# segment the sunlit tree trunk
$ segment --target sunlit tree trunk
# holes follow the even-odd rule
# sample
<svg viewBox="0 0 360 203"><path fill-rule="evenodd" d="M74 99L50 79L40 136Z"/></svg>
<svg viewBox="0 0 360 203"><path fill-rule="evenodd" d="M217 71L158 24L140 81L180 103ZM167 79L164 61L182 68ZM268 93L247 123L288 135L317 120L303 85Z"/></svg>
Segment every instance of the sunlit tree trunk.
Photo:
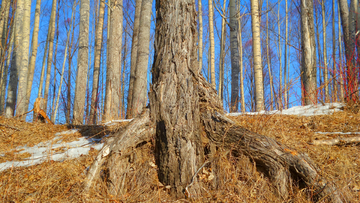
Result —
<svg viewBox="0 0 360 203"><path fill-rule="evenodd" d="M218 94L220 99L223 100L223 96L224 80L224 73L225 55L225 51L226 33L226 26L225 22L227 20L223 17L222 16L221 30L220 49L220 53L219 72L219 83ZM226 15L225 9L226 5L226 0L223 1L222 14Z"/></svg>
<svg viewBox="0 0 360 203"><path fill-rule="evenodd" d="M230 112L237 112L238 110L239 94L239 69L240 71L239 62L239 54L238 33L238 24L237 26L238 21L237 18L238 18L235 0L231 0L229 1L230 13L230 36L231 58L231 101Z"/></svg>
<svg viewBox="0 0 360 203"><path fill-rule="evenodd" d="M288 43L287 45L288 41L288 0L285 0L285 42L284 59L284 108L287 109L288 107L288 80L287 76L288 70Z"/></svg>
<svg viewBox="0 0 360 203"><path fill-rule="evenodd" d="M359 71L357 66L358 64L356 60L356 55L357 57L356 51L355 49L360 45L356 43L357 39L357 34L359 35L357 27L358 4L358 0L351 0L350 8L349 23L349 28L350 42L348 43L352 43L352 50L351 48L353 66L349 66L351 67L349 74L350 72L350 78L352 86L350 87L352 88L349 96L353 98L358 97L359 93L354 93L359 90L358 89Z"/></svg>
<svg viewBox="0 0 360 203"><path fill-rule="evenodd" d="M255 88L256 110L258 112L264 110L264 100L263 79L262 63L261 54L260 24L259 17L259 5L257 0L251 0L251 13L252 21L251 19L252 29L252 39L253 37L252 44L253 51L254 65L254 70Z"/></svg>
<svg viewBox="0 0 360 203"><path fill-rule="evenodd" d="M244 84L244 74L243 57L243 52L242 37L242 33L241 18L239 18L238 21L238 33L237 38L238 36L238 40L239 48L238 46L239 54L240 74L240 96L241 112L245 112L246 111L245 106L245 101Z"/></svg>
<svg viewBox="0 0 360 203"><path fill-rule="evenodd" d="M122 0L110 0L111 4L110 5L112 10L110 17L110 30L108 31L110 36L108 43L109 49L108 58L109 56L106 76L106 88L104 116L105 116L104 121L119 118L121 115L121 78L121 59L122 39L123 19Z"/></svg>
<svg viewBox="0 0 360 203"><path fill-rule="evenodd" d="M132 109L133 109L132 105L133 91L135 78L136 68L137 57L138 47L138 41L140 18L141 12L142 0L136 0L135 14L133 28L132 44L131 51L131 60L130 77L128 94L127 105L127 110L126 117L128 118L132 118Z"/></svg>
<svg viewBox="0 0 360 203"><path fill-rule="evenodd" d="M269 36L269 12L267 12L266 15L266 51L267 61L268 71L270 82L270 89L271 97L270 106L270 110L273 110L274 103L273 84L273 79L272 75L270 59L269 46L270 41ZM269 0L267 0L267 9L269 9Z"/></svg>
<svg viewBox="0 0 360 203"><path fill-rule="evenodd" d="M336 65L337 60L336 59L336 42L335 23L335 0L332 0L332 59L333 63L332 84L332 100L333 102L337 102L338 101L337 97L338 93L337 82L336 78L337 74ZM338 60L339 64L340 64L340 59Z"/></svg>
<svg viewBox="0 0 360 203"><path fill-rule="evenodd" d="M90 0L80 0L80 24L79 43L79 47L77 63L77 72L75 88L74 110L73 111L73 124L83 124L86 93L87 82L88 62L89 26L89 20Z"/></svg>
<svg viewBox="0 0 360 203"><path fill-rule="evenodd" d="M29 67L29 70L27 82L26 103L28 109L29 106L29 103L32 87L33 80L34 76L34 72L36 59L38 46L38 38L39 28L40 14L41 4L41 0L37 0L36 3L35 14L34 23L34 27L32 35L31 52Z"/></svg>
<svg viewBox="0 0 360 203"><path fill-rule="evenodd" d="M301 0L301 42L302 50L301 73L301 77L304 105L317 104L316 91L317 87L316 82L316 52L314 27L313 6L313 0Z"/></svg>
<svg viewBox="0 0 360 203"><path fill-rule="evenodd" d="M326 27L325 10L325 0L323 0L321 1L322 13L322 19L323 37L323 51L324 69L324 76L325 94L325 102L330 102L329 88L328 73L327 55L326 38Z"/></svg>
<svg viewBox="0 0 360 203"><path fill-rule="evenodd" d="M53 55L54 41L55 31L56 15L57 1L55 0L53 0L52 10L51 13L50 22L49 26L51 27L51 31L49 34L49 49L47 61L47 67L44 92L45 106L45 111L47 108L48 100L49 98L48 97L51 78L51 73L53 61Z"/></svg>
<svg viewBox="0 0 360 203"><path fill-rule="evenodd" d="M11 2L10 0L4 0L3 3L4 1L2 8L2 12L4 12L4 16L0 22L0 35L1 39L0 41L1 45L0 52L0 114L1 116L4 112L5 106L5 99L8 71L8 66L7 59L10 58L11 54L10 48L11 46L11 39L10 39L8 45L7 43L8 39L12 37L9 35L9 31L8 26L12 26L8 24L8 20ZM8 48L10 50L5 50ZM6 52L8 53L6 57Z"/></svg>
<svg viewBox="0 0 360 203"><path fill-rule="evenodd" d="M152 0L143 0L142 2L140 20L140 27L138 39L138 49L137 58L136 69L133 93L131 114L131 117L138 116L146 105L147 101L147 75L149 55L150 30L151 18Z"/></svg>
<svg viewBox="0 0 360 203"><path fill-rule="evenodd" d="M279 109L282 110L283 108L283 85L282 87L283 81L283 77L282 60L282 55L281 38L281 30L280 13L280 5L281 1L279 0L278 3L278 12L277 16L278 26L278 47L279 65L279 91L278 95L279 99Z"/></svg>
<svg viewBox="0 0 360 203"><path fill-rule="evenodd" d="M100 4L99 15L96 27L95 39L95 43L94 64L93 76L92 87L91 102L90 117L90 123L95 124L96 124L97 118L98 102L100 98L99 99L98 90L99 82L100 68L101 52L102 48L103 26L104 18L105 0L100 0Z"/></svg>
<svg viewBox="0 0 360 203"><path fill-rule="evenodd" d="M197 64L197 33L189 30L196 30L196 12L192 0L171 0L166 3L161 3L161 1L156 1L157 15L155 57L154 59L152 89L150 97L150 105L152 110L151 119L155 122L156 128L155 155L158 168L158 173L159 181L166 185L171 185L170 194L175 197L184 198L187 191L190 195L188 188L193 176L202 163L203 156L203 151L199 134L200 125L199 109L198 84L192 74L199 75L199 70ZM199 185L196 180L190 189L192 191ZM169 18L169 16L179 16L176 18ZM184 42L183 37L187 38ZM174 52L167 51L172 49Z"/></svg>
<svg viewBox="0 0 360 203"><path fill-rule="evenodd" d="M199 68L200 72L202 70L203 58L203 28L202 7L202 0L198 0L198 9L199 27L199 40L198 45L199 53L198 58L199 64Z"/></svg>
<svg viewBox="0 0 360 203"><path fill-rule="evenodd" d="M216 89L215 69L215 49L214 30L214 17L213 2L212 0L208 0L208 5L209 9L208 13L209 23L209 32L210 50L210 79L212 86Z"/></svg>
<svg viewBox="0 0 360 203"><path fill-rule="evenodd" d="M344 102L345 91L344 87L345 83L344 78L345 75L342 61L343 57L342 53L342 39L341 22L341 18L340 5L340 1L338 1L338 34L339 54L339 81L340 93L339 98L341 102Z"/></svg>

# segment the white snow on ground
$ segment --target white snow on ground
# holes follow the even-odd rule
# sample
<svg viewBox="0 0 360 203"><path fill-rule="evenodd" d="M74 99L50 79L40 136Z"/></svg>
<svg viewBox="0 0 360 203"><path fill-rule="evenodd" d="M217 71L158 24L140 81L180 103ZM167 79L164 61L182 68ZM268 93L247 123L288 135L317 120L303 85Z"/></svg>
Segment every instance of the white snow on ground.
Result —
<svg viewBox="0 0 360 203"><path fill-rule="evenodd" d="M58 135L62 134L68 134L78 132L78 128L73 130L66 131L56 134L57 136L52 140L42 143L42 142L32 147L25 146L16 148L18 150L23 150L19 154L27 152L31 154L31 157L27 158L23 161L11 161L0 163L0 171L2 171L12 167L27 166L36 165L34 164L39 164L47 160L62 161L68 158L76 158L83 154L85 155L89 153L90 147L100 150L103 146L103 143L96 143L93 141L98 141L98 139L87 139L84 137L80 138L76 141L66 143L62 143L62 141ZM50 149L65 148L65 152L61 152L57 153ZM51 143L56 140L59 140L54 144ZM0 156L5 156L2 153Z"/></svg>
<svg viewBox="0 0 360 203"><path fill-rule="evenodd" d="M99 150L103 147L103 143L95 143L101 141L101 139L87 139L84 137L80 138L76 141L71 142L67 143L61 143L62 141L59 136L66 134L72 134L78 132L78 129L72 129L64 132L56 133L54 139L44 143L40 143L32 147L27 147L26 145L22 147L18 147L17 150L24 150L18 153L22 153L29 152L32 156L23 161L12 161L0 163L0 171L2 171L12 167L29 166L42 163L47 160L62 161L68 158L76 158L83 154L88 154L90 147L92 147ZM252 112L244 113L232 113L228 114L229 116L250 115L266 114L270 115L273 114L296 115L302 116L323 115L327 115L340 110L344 105L340 103L328 103L324 105L318 104L319 105L299 106L293 107L286 110L280 111L273 111L265 112L265 111L257 113ZM117 123L124 122L128 122L133 119L125 119L123 120L115 120L104 123L103 125L113 125ZM55 149L61 147L66 148L65 152L59 152L57 153L50 149ZM59 140L54 144L51 143L56 140ZM337 132L333 134L341 134ZM4 156L4 154L0 154L0 156Z"/></svg>
<svg viewBox="0 0 360 203"><path fill-rule="evenodd" d="M249 115L256 115L263 114L270 115L274 114L293 115L304 116L325 115L329 115L337 111L340 111L344 104L340 103L327 103L324 105L320 104L316 105L298 106L293 107L288 109L285 109L281 111L277 110L271 111L252 112L238 113L230 113L226 115L230 116Z"/></svg>

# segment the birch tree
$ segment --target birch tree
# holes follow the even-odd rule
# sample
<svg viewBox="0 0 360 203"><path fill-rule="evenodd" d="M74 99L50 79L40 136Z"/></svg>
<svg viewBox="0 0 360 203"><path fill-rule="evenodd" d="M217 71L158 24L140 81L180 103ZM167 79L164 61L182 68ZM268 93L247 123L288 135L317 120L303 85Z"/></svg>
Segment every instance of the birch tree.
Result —
<svg viewBox="0 0 360 203"><path fill-rule="evenodd" d="M136 70L137 55L138 49L138 40L140 20L142 1L143 0L136 0L135 10L135 14L133 28L132 44L131 51L131 59L130 76L127 105L127 112L126 117L128 118L132 118L132 109L133 109L132 105L133 91L135 78Z"/></svg>
<svg viewBox="0 0 360 203"><path fill-rule="evenodd" d="M214 88L216 88L215 69L215 49L214 30L214 15L213 2L212 0L208 0L208 5L209 9L208 13L209 23L209 34L210 48L209 46L210 52L210 81Z"/></svg>
<svg viewBox="0 0 360 203"><path fill-rule="evenodd" d="M138 40L138 44L137 57L135 77L133 90L132 105L132 109L130 109L130 117L134 117L140 114L142 110L146 105L147 101L147 76L149 53L150 32L151 14L152 4L152 0L143 0L142 2L140 19Z"/></svg>
<svg viewBox="0 0 360 203"><path fill-rule="evenodd" d="M325 94L325 102L330 102L329 89L328 72L327 55L326 38L326 29L325 4L325 0L323 0L321 1L322 15L322 19L323 37L323 52L324 70L324 76Z"/></svg>
<svg viewBox="0 0 360 203"><path fill-rule="evenodd" d="M303 100L305 105L316 104L317 102L316 92L317 88L316 79L316 49L315 40L314 25L313 2L312 0L301 0L301 45L302 49L301 66L301 72L302 92Z"/></svg>
<svg viewBox="0 0 360 203"><path fill-rule="evenodd" d="M260 29L259 5L257 0L251 0L251 13L252 35L253 39L252 41L253 55L254 61L255 91L256 107L256 111L258 112L264 110L264 100L263 81L262 60L261 58Z"/></svg>
<svg viewBox="0 0 360 203"><path fill-rule="evenodd" d="M117 118L121 116L120 112L121 94L121 59L122 37L123 22L122 0L110 0L111 13L110 18L110 30L108 31L109 35L108 47L109 45L108 60L108 64L106 74L106 91L105 98L104 121Z"/></svg>
<svg viewBox="0 0 360 203"><path fill-rule="evenodd" d="M79 45L77 71L75 90L74 108L73 113L73 124L83 124L84 117L85 99L87 83L88 60L89 28L89 18L90 4L90 0L80 0L80 24L79 41Z"/></svg>

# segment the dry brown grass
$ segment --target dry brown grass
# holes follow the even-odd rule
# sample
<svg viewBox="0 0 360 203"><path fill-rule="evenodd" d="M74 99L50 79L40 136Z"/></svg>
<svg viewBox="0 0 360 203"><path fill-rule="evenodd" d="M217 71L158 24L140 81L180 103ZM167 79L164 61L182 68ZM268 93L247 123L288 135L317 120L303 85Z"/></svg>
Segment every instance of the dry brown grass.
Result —
<svg viewBox="0 0 360 203"><path fill-rule="evenodd" d="M104 182L99 180L88 195L82 195L81 186L84 179L86 169L92 162L97 153L93 148L88 155L83 155L76 159L69 159L62 162L48 161L38 165L10 169L0 172L0 202L167 202L172 200L167 194L167 189L158 182L157 175L157 170L154 166L153 146L150 142L135 150L136 157L125 179L127 191L116 197L109 195ZM240 116L235 118L238 123L251 130L274 138L299 151L308 154L319 167L323 176L336 183L341 193L351 202L359 202L360 196L360 146L355 144L344 146L316 146L307 144L313 139L331 139L340 135L328 135L318 134L314 132L360 132L360 115L350 109L327 116L320 116L304 117L271 115L247 116ZM284 202L281 198L277 196L271 183L263 173L259 173L256 167L248 158L241 155L235 158L230 151L218 150L214 160L204 168L198 175L203 184L203 192L200 197L195 195L193 199L179 200L179 202ZM15 120L8 120L0 117L0 123L5 124L0 127L0 148L1 154L7 153L6 158L1 157L0 161L15 160L20 160L14 147L26 145L31 146L37 143L53 139L55 133L74 127L27 123ZM65 135L67 142L84 135L100 137L112 130L121 130L122 124L110 128L91 126L83 126L78 134ZM290 199L285 202L307 202L311 193L294 185ZM20 128L20 132L8 127Z"/></svg>

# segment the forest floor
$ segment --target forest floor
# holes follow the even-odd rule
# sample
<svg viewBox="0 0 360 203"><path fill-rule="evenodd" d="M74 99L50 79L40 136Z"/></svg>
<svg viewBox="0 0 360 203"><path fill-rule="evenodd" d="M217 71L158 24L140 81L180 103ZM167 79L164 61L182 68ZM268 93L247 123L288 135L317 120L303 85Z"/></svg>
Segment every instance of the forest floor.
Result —
<svg viewBox="0 0 360 203"><path fill-rule="evenodd" d="M170 200L165 187L157 180L157 170L154 159L152 143L147 143L134 150L136 154L136 158L125 180L128 190L116 197L109 194L106 189L106 183L99 181L89 194L83 195L81 188L88 168L101 148L105 140L115 132L120 131L128 122L116 122L93 126L54 125L41 123L32 123L0 117L0 202L149 202L166 202ZM316 164L319 168L320 174L328 180L335 183L340 193L350 202L360 202L360 147L359 143L331 145L316 145L310 144L315 140L327 140L339 137L354 137L359 136L360 128L360 119L359 106L355 105L340 106L331 104L326 107L320 105L314 109L324 108L330 111L321 110L322 113L309 113L311 110L298 107L296 115L286 115L287 110L280 114L271 113L263 114L229 114L231 118L247 129L273 138L302 153L306 153ZM261 173L249 158L242 155L234 156L231 152L219 149L214 160L198 173L199 180L203 182L203 193L190 199L179 200L183 202L308 202L314 191L300 188L296 182L292 184L293 189L288 199L284 200L277 196L271 183L265 175Z"/></svg>

